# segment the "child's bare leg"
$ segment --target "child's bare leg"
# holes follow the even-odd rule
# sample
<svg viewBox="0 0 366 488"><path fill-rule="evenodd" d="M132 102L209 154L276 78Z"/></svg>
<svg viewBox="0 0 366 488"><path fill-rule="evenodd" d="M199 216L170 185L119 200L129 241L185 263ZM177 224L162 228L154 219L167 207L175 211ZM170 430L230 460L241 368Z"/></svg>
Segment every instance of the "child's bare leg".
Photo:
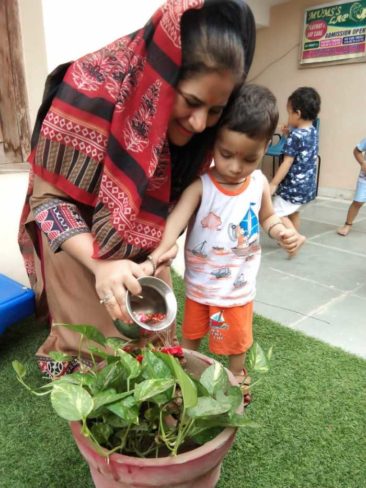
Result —
<svg viewBox="0 0 366 488"><path fill-rule="evenodd" d="M181 345L183 348L192 350L196 351L198 350L200 345L201 339L192 339L182 338Z"/></svg>
<svg viewBox="0 0 366 488"><path fill-rule="evenodd" d="M300 233L300 212L294 212L294 213L289 215L288 218L293 225L297 232Z"/></svg>
<svg viewBox="0 0 366 488"><path fill-rule="evenodd" d="M238 380L242 381L243 379L243 370L245 361L246 353L242 353L240 354L234 355L230 355L229 358L229 369Z"/></svg>
<svg viewBox="0 0 366 488"><path fill-rule="evenodd" d="M243 393L243 399L245 408L251 401L251 396L249 388L251 380L252 379L248 376L244 367L245 361L246 353L235 355L229 355L229 369L233 374L240 385Z"/></svg>
<svg viewBox="0 0 366 488"><path fill-rule="evenodd" d="M356 218L359 212L359 211L363 204L363 202L359 202L353 201L350 206L348 210L347 216L345 224L337 229L337 233L342 236L347 236L350 231L351 231L351 227L355 218Z"/></svg>

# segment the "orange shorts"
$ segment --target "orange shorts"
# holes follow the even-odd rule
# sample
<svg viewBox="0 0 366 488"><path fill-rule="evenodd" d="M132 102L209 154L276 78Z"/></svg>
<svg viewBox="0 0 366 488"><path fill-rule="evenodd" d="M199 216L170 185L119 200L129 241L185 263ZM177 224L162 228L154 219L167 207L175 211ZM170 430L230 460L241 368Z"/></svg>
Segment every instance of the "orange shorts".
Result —
<svg viewBox="0 0 366 488"><path fill-rule="evenodd" d="M193 340L202 338L209 332L209 348L212 353L227 355L232 355L244 353L249 349L253 342L252 330L253 314L253 301L241 306L232 307L226 308L202 304L186 298L183 323L182 328L184 338Z"/></svg>

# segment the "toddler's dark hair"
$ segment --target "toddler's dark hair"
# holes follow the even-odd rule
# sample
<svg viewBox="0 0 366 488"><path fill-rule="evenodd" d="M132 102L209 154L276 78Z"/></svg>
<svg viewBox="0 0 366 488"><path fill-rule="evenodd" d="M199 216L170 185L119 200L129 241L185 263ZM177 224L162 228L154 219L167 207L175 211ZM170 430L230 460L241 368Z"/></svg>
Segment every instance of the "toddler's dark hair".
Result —
<svg viewBox="0 0 366 488"><path fill-rule="evenodd" d="M289 96L288 101L293 111L299 110L301 113L301 118L305 120L310 120L312 121L316 119L320 111L321 101L320 95L318 93L314 88L310 87L299 87Z"/></svg>
<svg viewBox="0 0 366 488"><path fill-rule="evenodd" d="M266 87L254 84L243 84L232 96L224 112L219 125L220 128L224 126L230 130L242 133L253 139L262 139L270 140L274 133L278 123L279 115L276 98L270 90Z"/></svg>

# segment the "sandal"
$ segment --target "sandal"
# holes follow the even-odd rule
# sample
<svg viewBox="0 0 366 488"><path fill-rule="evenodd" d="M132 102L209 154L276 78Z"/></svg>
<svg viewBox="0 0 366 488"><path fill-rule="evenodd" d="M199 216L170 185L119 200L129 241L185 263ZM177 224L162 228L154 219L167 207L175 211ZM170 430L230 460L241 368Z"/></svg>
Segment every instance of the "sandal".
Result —
<svg viewBox="0 0 366 488"><path fill-rule="evenodd" d="M244 408L248 406L251 402L252 399L250 391L250 387L251 379L248 375L246 368L243 368L242 372L239 377L239 375L235 376L243 393L243 400Z"/></svg>

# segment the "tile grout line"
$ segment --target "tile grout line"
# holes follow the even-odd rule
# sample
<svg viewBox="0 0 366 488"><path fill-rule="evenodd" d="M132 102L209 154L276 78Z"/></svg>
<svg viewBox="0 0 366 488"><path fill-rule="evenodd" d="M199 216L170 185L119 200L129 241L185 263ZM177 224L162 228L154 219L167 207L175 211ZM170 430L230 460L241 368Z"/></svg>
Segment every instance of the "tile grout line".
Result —
<svg viewBox="0 0 366 488"><path fill-rule="evenodd" d="M330 225L333 226L338 227L342 225L342 223L338 224L333 224L335 223L328 222L321 220L314 220L314 218L312 217L301 216L301 219L304 220L314 223L318 223L326 225ZM366 217L359 217L357 218L357 222L355 222L355 224L357 223L364 222L366 219Z"/></svg>
<svg viewBox="0 0 366 488"><path fill-rule="evenodd" d="M346 249L339 248L335 246L326 245L321 243L314 242L309 240L309 244L315 246L324 248L329 249L343 253L364 258L366 257L366 254L361 253L353 251L350 251Z"/></svg>
<svg viewBox="0 0 366 488"><path fill-rule="evenodd" d="M337 291L342 293L346 291L338 288L337 288L333 285L328 285L321 282L304 277L296 275L296 274L289 273L285 271L276 268L270 267L269 268L269 269L285 276L291 278L298 279L298 280L317 285L327 289ZM361 287L364 285L360 285ZM356 287L357 289L360 287Z"/></svg>
<svg viewBox="0 0 366 488"><path fill-rule="evenodd" d="M354 292L359 290L363 285L360 285L353 289L354 290L349 290L336 297L333 298L327 302L314 309L306 316L302 317L294 322L290 323L288 327L294 328L299 324L303 322L308 318L317 318L313 316L325 310L335 303L341 300L354 293Z"/></svg>
<svg viewBox="0 0 366 488"><path fill-rule="evenodd" d="M335 233L334 232L333 228L332 230L326 231L323 232L310 237L307 237L307 241L312 241L310 240L314 239L331 234Z"/></svg>
<svg viewBox="0 0 366 488"><path fill-rule="evenodd" d="M275 309L276 310L285 310L291 312L295 314L300 315L304 318L311 318L319 322L322 322L330 326L330 322L326 320L311 316L311 315L300 312L296 310L285 307L284 307L255 299L255 303L257 303L271 307ZM291 325L289 324L282 324L280 325L285 325L287 327L291 327ZM270 320L274 320L279 321L273 318Z"/></svg>
<svg viewBox="0 0 366 488"><path fill-rule="evenodd" d="M364 258L366 257L366 254L353 251L350 251L346 249L315 242L312 240L326 235L327 235L333 232L334 231L329 231L310 237L305 241L305 246L307 242L308 244L336 251L347 254ZM269 256L276 253L281 250L280 246L278 249L273 249L269 251L265 252L262 251L262 256Z"/></svg>

